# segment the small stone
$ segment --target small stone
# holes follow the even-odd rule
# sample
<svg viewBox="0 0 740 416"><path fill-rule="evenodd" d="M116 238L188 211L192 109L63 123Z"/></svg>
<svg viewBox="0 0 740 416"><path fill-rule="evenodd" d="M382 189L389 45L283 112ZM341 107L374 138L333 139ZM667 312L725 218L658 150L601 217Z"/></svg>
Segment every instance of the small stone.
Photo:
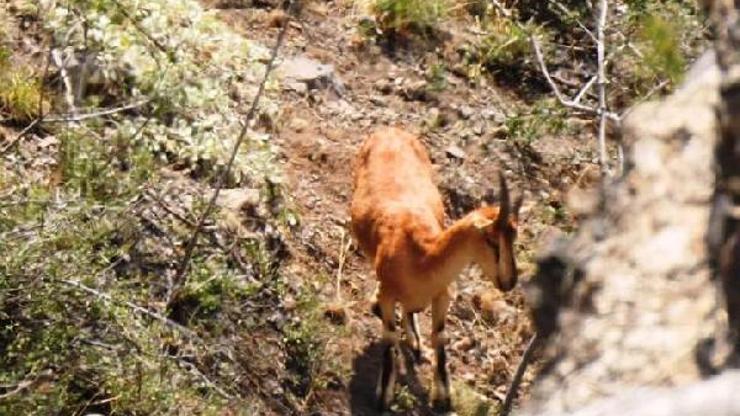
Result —
<svg viewBox="0 0 740 416"><path fill-rule="evenodd" d="M336 76L333 65L324 64L315 60L301 56L286 60L279 68L279 71L282 75L286 84L300 83L304 83L308 89L323 89L330 88L340 95L344 94L345 88L343 84Z"/></svg>
<svg viewBox="0 0 740 416"><path fill-rule="evenodd" d="M370 102L378 106L384 107L386 106L386 102L385 101L382 97L378 96L374 96L370 97Z"/></svg>
<svg viewBox="0 0 740 416"><path fill-rule="evenodd" d="M465 151L458 146L454 145L449 145L445 150L446 154L450 157L462 160L463 159L465 159L466 155Z"/></svg>
<svg viewBox="0 0 740 416"><path fill-rule="evenodd" d="M484 131L484 127L482 123L477 123L473 128L474 135L475 134L479 136L482 135Z"/></svg>
<svg viewBox="0 0 740 416"><path fill-rule="evenodd" d="M306 95L308 92L308 87L305 83L299 82L293 82L287 81L283 83L283 88L286 90L291 90L296 92L301 95Z"/></svg>
<svg viewBox="0 0 740 416"><path fill-rule="evenodd" d="M235 211L238 211L246 207L258 205L260 200L260 193L258 189L242 188L235 188L233 189L222 189L216 202L221 207L231 209Z"/></svg>
<svg viewBox="0 0 740 416"><path fill-rule="evenodd" d="M473 116L474 112L472 108L470 106L466 105L462 105L458 110L458 114L461 118L466 120L471 118Z"/></svg>
<svg viewBox="0 0 740 416"><path fill-rule="evenodd" d="M305 130L309 125L308 121L304 119L295 117L297 118L293 118L290 122L290 127L297 132L301 132Z"/></svg>

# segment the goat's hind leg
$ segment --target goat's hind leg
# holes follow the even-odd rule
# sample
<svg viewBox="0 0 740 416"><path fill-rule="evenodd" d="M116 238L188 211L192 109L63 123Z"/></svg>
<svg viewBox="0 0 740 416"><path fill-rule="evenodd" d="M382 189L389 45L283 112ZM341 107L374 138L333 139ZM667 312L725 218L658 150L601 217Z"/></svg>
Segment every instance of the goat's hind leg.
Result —
<svg viewBox="0 0 740 416"><path fill-rule="evenodd" d="M377 303L381 316L383 327L383 341L384 345L383 350L382 367L376 390L376 394L378 398L378 408L382 411L388 409L393 398L394 389L397 372L398 336L396 331L394 302L382 299L379 299Z"/></svg>
<svg viewBox="0 0 740 416"><path fill-rule="evenodd" d="M420 336L418 326L418 314L414 312L409 312L403 307L403 317L402 319L406 336L405 341L411 350L416 362L420 362L422 358Z"/></svg>
<svg viewBox="0 0 740 416"><path fill-rule="evenodd" d="M433 405L435 408L445 411L451 410L452 406L451 401L449 376L447 370L447 357L445 347L448 341L445 331L445 325L446 317L450 301L449 295L445 294L434 299L432 303L432 342L435 352L436 360L434 378L434 388L432 397Z"/></svg>

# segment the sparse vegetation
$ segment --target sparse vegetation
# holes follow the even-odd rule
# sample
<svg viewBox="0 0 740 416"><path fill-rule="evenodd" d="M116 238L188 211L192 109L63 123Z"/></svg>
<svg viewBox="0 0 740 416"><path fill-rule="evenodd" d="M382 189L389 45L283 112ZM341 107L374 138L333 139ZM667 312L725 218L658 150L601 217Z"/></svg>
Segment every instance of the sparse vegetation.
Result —
<svg viewBox="0 0 740 416"><path fill-rule="evenodd" d="M363 132L379 124L401 124L424 131L438 171L467 207L475 205L493 171L503 170L531 204L517 252L522 270L533 271L538 233L548 225L570 233L576 226L558 191L542 196L554 176L576 177L583 167L552 159L538 144L566 142L590 163L592 150L584 139L591 127L555 100L533 59L529 35L541 40L548 65L566 94L573 97L596 69L592 45L580 24L592 29L592 11L585 1L561 0L567 11L548 1L502 1L513 13L505 17L486 0L358 0L367 16L359 17L346 3L302 2L305 15L291 25L278 61L300 52L332 65L351 93L338 97L313 86L304 91L286 91L273 76L238 154L214 213L205 222L181 290L174 296L173 286L186 245L227 162L274 42L275 21L288 15L268 8L280 2L224 2L218 6L195 0L69 0L65 2L10 0L0 13L0 239L0 414L202 414L207 415L316 414L364 407L351 401L349 384L355 383L373 394L376 387L363 384L368 371L359 351L374 343L378 320L367 312L365 303L374 283L362 259L351 249L338 259L351 183L348 168ZM650 93L672 89L705 42L706 33L699 8L691 1L621 0L613 2L607 45L610 108L621 110ZM464 381L453 387L459 415L496 415L500 388L509 380L505 362L512 362L530 328L521 292L501 299L522 316L507 320L481 319L470 303L471 291L491 290L490 284L468 278L448 330L469 335L469 351L452 345L449 358ZM394 406L399 413L423 414L427 402L408 386L399 387ZM353 56L344 43L358 25L364 44ZM41 114L48 119L18 134ZM421 364L420 379L427 386L428 366ZM597 96L587 91L581 99L593 105ZM48 52L53 51L65 64L64 72ZM342 262L345 276L333 277ZM311 48L318 38L327 48Z"/></svg>
<svg viewBox="0 0 740 416"><path fill-rule="evenodd" d="M528 113L514 115L508 118L505 123L506 131L507 135L515 140L528 144L537 139L545 135L559 135L567 132L569 127L569 121L567 117L567 110L561 106L553 99L549 98L545 98L536 102L527 109Z"/></svg>
<svg viewBox="0 0 740 416"><path fill-rule="evenodd" d="M419 34L428 34L432 32L441 21L447 16L449 4L446 0L373 0L371 7L376 16L378 26L381 31L396 35Z"/></svg>
<svg viewBox="0 0 740 416"><path fill-rule="evenodd" d="M47 111L49 104L47 99L42 100L42 86L41 75L33 73L26 65L15 65L10 61L11 51L4 46L0 46L0 113L2 117L17 123L26 123L38 116L38 110Z"/></svg>
<svg viewBox="0 0 740 416"><path fill-rule="evenodd" d="M456 413L462 416L494 416L498 414L497 408L493 403L477 392L473 388L462 382L455 382L452 389L453 395L453 401L456 407Z"/></svg>

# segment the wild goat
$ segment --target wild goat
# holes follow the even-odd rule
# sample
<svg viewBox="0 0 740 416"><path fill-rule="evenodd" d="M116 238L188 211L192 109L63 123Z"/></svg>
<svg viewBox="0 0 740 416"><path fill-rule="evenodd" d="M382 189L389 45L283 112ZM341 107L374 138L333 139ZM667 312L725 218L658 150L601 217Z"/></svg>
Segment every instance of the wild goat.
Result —
<svg viewBox="0 0 740 416"><path fill-rule="evenodd" d="M353 198L351 207L352 231L362 251L372 260L379 284L372 310L382 319L384 348L382 368L377 387L378 406L385 410L391 402L395 380L399 338L395 323L395 304L400 303L402 307L402 319L406 334L406 341L417 359L422 356L416 314L432 304L432 344L435 350L436 362L433 403L436 408L451 408L449 379L446 368L445 322L451 295L449 287L463 269L472 262L477 263L500 290L509 291L516 285L517 273L513 245L516 235L518 213L522 200L519 196L512 206L505 178L500 174L500 204L496 206L485 204L445 229L443 200L432 178L432 164L424 147L416 136L396 128L383 128L370 135L363 144L356 161Z"/></svg>

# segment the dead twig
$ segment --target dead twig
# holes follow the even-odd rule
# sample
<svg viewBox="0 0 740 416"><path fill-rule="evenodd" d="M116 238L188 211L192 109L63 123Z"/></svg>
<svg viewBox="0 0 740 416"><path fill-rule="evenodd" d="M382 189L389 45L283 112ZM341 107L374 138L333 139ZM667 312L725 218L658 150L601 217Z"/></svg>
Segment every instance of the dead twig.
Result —
<svg viewBox="0 0 740 416"><path fill-rule="evenodd" d="M537 332L531 338L522 356L508 390L502 405L500 416L506 416L510 413L514 398L515 397L520 383L535 349L539 344L539 337Z"/></svg>
<svg viewBox="0 0 740 416"><path fill-rule="evenodd" d="M564 5L558 1L554 0L548 0L549 3L555 5L561 12L565 14L566 17L572 18L573 12L568 8ZM592 40L596 42L597 38L592 31L585 26L580 20L573 18L575 22Z"/></svg>
<svg viewBox="0 0 740 416"><path fill-rule="evenodd" d="M597 22L597 79L596 83L598 90L598 115L599 119L598 132L599 160L601 167L602 174L610 175L611 173L608 164L608 158L606 146L606 120L607 114L606 87L607 81L606 76L605 49L604 34L608 9L608 4L607 0L600 0L599 5L599 16Z"/></svg>
<svg viewBox="0 0 740 416"><path fill-rule="evenodd" d="M36 382L36 378L31 380L25 380L21 382L14 386L13 385L14 389L0 395L0 400L4 400L21 393L26 389L32 386Z"/></svg>
<svg viewBox="0 0 740 416"><path fill-rule="evenodd" d="M346 253L349 251L351 243L351 238L347 240L346 245L345 242L346 232L343 227L341 231L340 243L340 247L336 280L336 301L341 303L341 282L343 271L343 267L345 263L346 259Z"/></svg>
<svg viewBox="0 0 740 416"><path fill-rule="evenodd" d="M133 109L138 108L151 102L151 99L146 99L139 101L118 107L98 111L84 114L79 114L73 113L65 115L60 115L53 117L47 117L42 121L47 123L68 122L78 122L90 119L113 114Z"/></svg>
<svg viewBox="0 0 740 416"><path fill-rule="evenodd" d="M559 102L564 106L575 110L594 115L599 115L599 109L591 107L569 99L563 94L555 83L545 63L543 54L539 42L535 36L531 35L530 37L530 41L534 50L536 58L542 73ZM617 114L606 111L604 113L606 118L615 122L619 122L620 118Z"/></svg>
<svg viewBox="0 0 740 416"><path fill-rule="evenodd" d="M208 236L212 243L220 249L233 260L235 264L245 275L245 277L250 279L253 283L258 281L251 277L252 271L249 265L245 263L234 246L228 247L219 240L214 231L208 233ZM197 229L197 224L182 214L176 211L151 190L147 190L143 194L156 203L167 213L188 227L193 229Z"/></svg>
<svg viewBox="0 0 740 416"><path fill-rule="evenodd" d="M158 321L173 329L189 338L199 338L195 332L164 316L158 313L128 301L114 299L111 295L85 285L80 282L66 279L62 279L58 280L53 280L93 295L105 301L125 306L137 313L145 315Z"/></svg>
<svg viewBox="0 0 740 416"><path fill-rule="evenodd" d="M264 91L266 83L273 68L278 54L279 49L282 44L291 20L290 18L295 2L290 0L287 6L288 14L279 33L275 44L272 50L270 59L265 68L264 76L260 84L249 109L245 115L243 125L232 150L226 167L220 176L215 189L204 211L197 224L192 236L187 245L183 256L179 264L175 278L172 293L169 294L167 304L170 305L173 299L175 299L180 288L184 285L188 268L198 237L201 232L205 222L213 210L217 199L224 184L232 168L239 149L246 136L250 123L254 117L261 97Z"/></svg>
<svg viewBox="0 0 740 416"><path fill-rule="evenodd" d="M67 70L67 66L69 58L65 56L64 52L60 49L55 49L51 51L51 57L54 61L55 65L59 68L61 78L65 88L65 92L64 97L71 114L76 115L77 113L73 88L73 84Z"/></svg>
<svg viewBox="0 0 740 416"><path fill-rule="evenodd" d="M592 86L596 80L598 76L594 76L589 79L589 80L581 89L578 94L577 94L573 100L573 102L578 103L579 103L581 99L585 94Z"/></svg>
<svg viewBox="0 0 740 416"><path fill-rule="evenodd" d="M14 138L1 149L0 150L0 156L6 153L15 145L31 130L37 125L38 125L42 118L36 118L29 124Z"/></svg>

